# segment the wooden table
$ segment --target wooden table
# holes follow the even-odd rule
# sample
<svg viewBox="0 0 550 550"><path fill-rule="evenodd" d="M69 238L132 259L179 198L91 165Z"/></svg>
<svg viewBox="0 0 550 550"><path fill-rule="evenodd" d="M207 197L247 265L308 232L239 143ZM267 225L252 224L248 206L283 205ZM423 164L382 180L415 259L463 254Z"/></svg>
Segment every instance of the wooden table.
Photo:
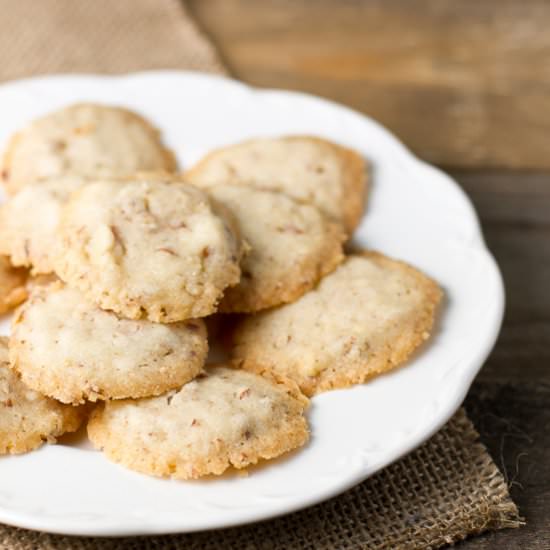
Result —
<svg viewBox="0 0 550 550"><path fill-rule="evenodd" d="M550 549L550 3L546 0L316 0L189 0L194 15L217 44L227 64L238 78L256 85L301 90L334 99L375 117L402 138L418 155L450 172L469 194L479 212L487 240L502 269L507 289L507 311L503 330L496 347L465 401L467 408L491 454L507 478L514 498L527 522L527 527L484 535L459 545L466 550Z"/></svg>

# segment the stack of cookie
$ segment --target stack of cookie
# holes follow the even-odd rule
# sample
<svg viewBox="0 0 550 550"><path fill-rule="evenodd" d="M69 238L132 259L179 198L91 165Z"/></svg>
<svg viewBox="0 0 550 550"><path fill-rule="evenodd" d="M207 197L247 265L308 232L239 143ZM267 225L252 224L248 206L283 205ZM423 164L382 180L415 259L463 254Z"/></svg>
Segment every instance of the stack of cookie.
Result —
<svg viewBox="0 0 550 550"><path fill-rule="evenodd" d="M244 468L306 444L309 435L305 415L310 395L363 382L402 363L429 336L440 295L437 284L410 266L367 250L346 256L343 248L362 216L366 190L365 161L352 151L318 138L300 136L253 140L215 151L186 172L178 173L174 156L163 146L157 129L136 114L117 108L80 103L37 120L12 138L3 159L3 183L9 198L0 211L0 292L0 307L7 309L23 302L14 314L10 340L0 340L0 453L28 451L88 421L88 438L112 460L140 472L183 479L223 473L228 467ZM226 364L206 366L209 345L205 318L222 313L218 336L230 355ZM31 270L26 286L24 270Z"/></svg>

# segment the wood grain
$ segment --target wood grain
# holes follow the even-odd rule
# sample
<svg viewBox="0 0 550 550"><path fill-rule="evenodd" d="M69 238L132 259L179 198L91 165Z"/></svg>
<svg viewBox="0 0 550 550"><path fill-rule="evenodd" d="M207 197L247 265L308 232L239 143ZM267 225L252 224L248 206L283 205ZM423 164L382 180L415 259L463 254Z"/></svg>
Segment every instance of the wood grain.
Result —
<svg viewBox="0 0 550 550"><path fill-rule="evenodd" d="M528 522L522 529L487 534L458 545L466 550L550 549L550 293L548 289L550 278L550 174L536 173L480 171L476 173L455 170L453 175L472 199L481 219L486 240L501 268L506 288L507 308L503 328L496 346L468 395L466 407L484 442L509 483L512 496Z"/></svg>
<svg viewBox="0 0 550 550"><path fill-rule="evenodd" d="M458 546L459 550L545 550L550 548L550 447L550 384L533 381L527 376L523 382L501 383L478 380L474 385L466 401L466 408L489 451L508 481L511 494L527 522L526 526L519 529L489 533L472 539Z"/></svg>
<svg viewBox="0 0 550 550"><path fill-rule="evenodd" d="M546 0L482 0L472 1L436 0L189 0L190 8L203 27L218 45L226 62L237 77L256 85L302 90L337 100L373 116L389 127L423 158L445 166L478 167L550 168L549 139L550 117L550 3Z"/></svg>

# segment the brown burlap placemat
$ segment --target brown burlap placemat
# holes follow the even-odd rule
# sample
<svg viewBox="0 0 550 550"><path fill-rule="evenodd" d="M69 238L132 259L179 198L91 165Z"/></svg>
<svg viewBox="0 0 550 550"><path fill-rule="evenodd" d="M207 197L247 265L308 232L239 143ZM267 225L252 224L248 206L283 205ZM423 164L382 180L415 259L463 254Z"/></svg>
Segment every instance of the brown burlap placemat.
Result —
<svg viewBox="0 0 550 550"><path fill-rule="evenodd" d="M168 68L227 73L212 45L199 31L180 0L0 0L0 81L53 73L105 73L110 74Z"/></svg>
<svg viewBox="0 0 550 550"><path fill-rule="evenodd" d="M478 441L477 433L462 409L441 431L416 451L340 497L302 512L256 525L213 532L173 536L119 539L74 538L38 533L0 525L0 550L87 550L91 549L164 550L173 549L200 550L292 550L419 549L436 548L487 530L520 526L517 508L509 497L506 483L485 449ZM152 69L191 69L225 73L224 68L211 44L199 31L179 0L0 0L0 81L40 74L76 72L119 73Z"/></svg>

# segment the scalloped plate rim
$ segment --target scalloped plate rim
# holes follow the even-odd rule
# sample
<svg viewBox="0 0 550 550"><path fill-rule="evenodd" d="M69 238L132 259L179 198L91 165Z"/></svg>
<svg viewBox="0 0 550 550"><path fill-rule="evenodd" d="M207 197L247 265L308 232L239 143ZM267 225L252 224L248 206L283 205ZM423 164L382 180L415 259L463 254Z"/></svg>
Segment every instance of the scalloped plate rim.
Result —
<svg viewBox="0 0 550 550"><path fill-rule="evenodd" d="M396 149L405 161L423 169L448 187L452 187L455 198L463 203L459 206L468 214L472 232L470 241L459 243L465 247L470 247L485 256L488 270L492 270L495 285L494 290L497 301L491 325L487 330L484 345L480 346L467 371L463 373L460 387L456 387L452 398L447 401L444 408L429 426L424 426L420 434L415 434L414 442L405 444L388 458L357 472L339 485L302 498L298 501L281 509L273 507L268 511L262 510L248 513L245 517L237 517L217 525L209 521L184 528L180 525L159 522L139 528L131 522L126 526L105 525L104 527L90 528L89 524L69 524L45 517L36 517L30 514L10 509L0 503L0 521L22 527L64 534L106 536L121 536L187 532L228 527L264 520L296 511L323 501L345 491L415 449L441 428L460 406L473 380L496 342L504 313L504 288L502 278L496 262L484 242L480 223L471 201L457 183L442 171L420 160L397 138L388 130L371 118L332 101L301 92L283 90L254 88L241 82L223 77L190 71L171 71L149 71L120 75L73 74L69 75L49 75L17 80L0 85L0 93L6 89L48 84L52 81L67 82L86 79L108 83L144 79L196 79L237 87L246 92L276 99L295 100L316 103L319 108L331 109L365 121Z"/></svg>

